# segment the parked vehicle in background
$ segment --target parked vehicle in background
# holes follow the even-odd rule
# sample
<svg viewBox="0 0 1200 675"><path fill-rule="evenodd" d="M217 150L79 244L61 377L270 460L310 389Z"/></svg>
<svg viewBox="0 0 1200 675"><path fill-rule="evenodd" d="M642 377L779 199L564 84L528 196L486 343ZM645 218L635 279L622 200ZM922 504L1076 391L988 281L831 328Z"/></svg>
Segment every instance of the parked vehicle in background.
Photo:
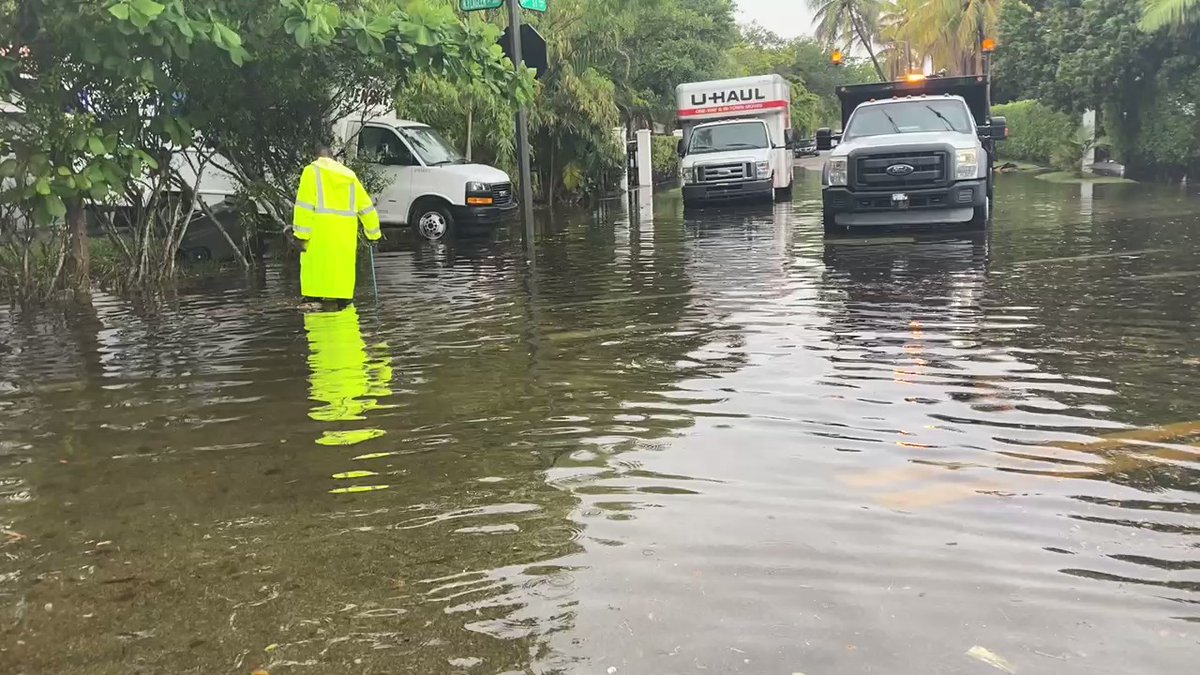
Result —
<svg viewBox="0 0 1200 675"><path fill-rule="evenodd" d="M678 143L683 179L683 197L686 208L712 202L736 200L767 201L790 198L794 171L793 167L790 106L791 88L787 80L777 74L753 77L682 84L676 89L678 120L683 136Z"/></svg>
<svg viewBox="0 0 1200 675"><path fill-rule="evenodd" d="M844 130L836 135L829 129L818 130L817 143L820 150L832 150L823 170L823 219L826 232L842 232L858 227L924 224L966 224L979 229L989 223L994 189L994 142L1008 135L1004 117L990 118L986 80L981 76L942 78L910 77L902 81L838 87Z"/></svg>
<svg viewBox="0 0 1200 675"><path fill-rule="evenodd" d="M817 147L815 138L808 138L795 141L794 154L798 158L807 157L815 157L820 155L819 151Z"/></svg>

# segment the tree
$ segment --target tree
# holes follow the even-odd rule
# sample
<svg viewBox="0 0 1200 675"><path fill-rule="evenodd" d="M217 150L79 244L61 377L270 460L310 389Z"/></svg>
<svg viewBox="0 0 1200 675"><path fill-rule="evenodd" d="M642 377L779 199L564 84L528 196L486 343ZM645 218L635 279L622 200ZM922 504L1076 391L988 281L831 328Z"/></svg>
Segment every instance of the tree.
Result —
<svg viewBox="0 0 1200 675"><path fill-rule="evenodd" d="M1151 32L1166 28L1181 28L1188 25L1200 24L1200 0L1147 0L1144 7L1144 14L1139 24L1144 30Z"/></svg>
<svg viewBox="0 0 1200 675"><path fill-rule="evenodd" d="M879 78L885 79L884 71L877 57L874 45L879 35L880 0L809 0L809 7L815 11L816 37L828 47L844 47L848 52L856 45L860 46L867 52Z"/></svg>

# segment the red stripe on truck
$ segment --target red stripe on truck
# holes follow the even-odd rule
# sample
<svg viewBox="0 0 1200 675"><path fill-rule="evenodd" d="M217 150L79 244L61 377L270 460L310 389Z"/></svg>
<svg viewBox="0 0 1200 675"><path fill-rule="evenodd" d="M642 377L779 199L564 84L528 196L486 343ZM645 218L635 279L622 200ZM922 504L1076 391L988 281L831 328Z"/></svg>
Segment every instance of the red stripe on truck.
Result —
<svg viewBox="0 0 1200 675"><path fill-rule="evenodd" d="M789 101L767 101L765 102L745 103L729 105L687 109L678 109L678 117L682 118L724 113L753 111L771 109L789 108Z"/></svg>

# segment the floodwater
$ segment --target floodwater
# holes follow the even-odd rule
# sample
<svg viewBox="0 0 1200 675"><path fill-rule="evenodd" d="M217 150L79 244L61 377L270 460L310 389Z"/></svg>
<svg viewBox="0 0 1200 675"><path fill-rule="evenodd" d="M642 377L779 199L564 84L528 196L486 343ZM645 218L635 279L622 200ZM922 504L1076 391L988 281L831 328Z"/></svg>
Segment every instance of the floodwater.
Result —
<svg viewBox="0 0 1200 675"><path fill-rule="evenodd" d="M380 299L340 313L303 315L294 308L295 275L274 268L249 287L240 280L189 294L151 313L97 293L93 312L0 319L0 673L421 673L1074 674L1191 673L1200 657L1200 199L1172 187L1047 185L1026 176L1003 176L995 225L988 234L911 234L827 241L818 229L818 189L809 175L790 204L683 215L677 196L566 220L543 239L534 267L507 241L431 246L404 243L379 257Z"/></svg>

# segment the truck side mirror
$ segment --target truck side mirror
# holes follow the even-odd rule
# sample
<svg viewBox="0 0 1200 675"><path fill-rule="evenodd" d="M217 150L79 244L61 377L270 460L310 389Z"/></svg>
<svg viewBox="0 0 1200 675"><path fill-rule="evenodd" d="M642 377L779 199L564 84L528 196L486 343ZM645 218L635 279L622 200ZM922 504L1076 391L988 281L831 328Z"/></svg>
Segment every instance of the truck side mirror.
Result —
<svg viewBox="0 0 1200 675"><path fill-rule="evenodd" d="M819 151L827 151L833 149L833 137L832 130L828 128L819 128L816 132L815 138L816 142L816 146Z"/></svg>
<svg viewBox="0 0 1200 675"><path fill-rule="evenodd" d="M677 142L677 153L680 158L685 157L685 148L684 141L681 137Z"/></svg>
<svg viewBox="0 0 1200 675"><path fill-rule="evenodd" d="M989 132L989 137L994 140L1005 140L1008 136L1008 131L1006 117L994 117L990 119Z"/></svg>
<svg viewBox="0 0 1200 675"><path fill-rule="evenodd" d="M793 149L795 146L795 142L794 131L791 129L785 129L784 134L785 149Z"/></svg>

